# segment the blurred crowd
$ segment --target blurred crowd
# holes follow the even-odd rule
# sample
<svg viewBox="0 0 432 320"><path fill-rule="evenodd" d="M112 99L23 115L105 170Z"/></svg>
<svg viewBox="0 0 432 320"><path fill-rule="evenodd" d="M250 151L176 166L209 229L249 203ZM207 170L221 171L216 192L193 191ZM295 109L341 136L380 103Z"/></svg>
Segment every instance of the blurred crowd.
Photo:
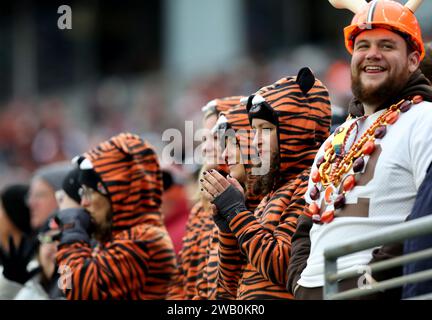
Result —
<svg viewBox="0 0 432 320"><path fill-rule="evenodd" d="M169 84L156 74L149 76L143 80L128 81L118 78L106 79L90 94L76 94L72 93L53 95L32 100L16 99L5 103L0 109L0 188L12 183L27 181L37 168L55 162L70 159L122 130L136 133L152 143L160 155L165 143L160 139L165 129L174 128L184 132L184 121L192 121L196 129L201 127L201 107L217 96L228 96L240 93L247 93L286 74L295 73L298 65L309 65L328 87L331 94L334 122L339 124L346 118L347 104L351 96L349 84L349 66L346 61L335 59L333 54L328 53L319 47L306 46L297 48L288 54L281 54L275 59L261 63L247 59L241 62L234 68L195 78L186 83L178 96L171 99L165 94ZM195 166L179 165L173 173L182 185L193 182L199 168ZM193 188L186 187L187 193L173 193L185 208L190 208L195 196ZM174 220L168 223L181 234L184 228L183 220ZM177 249L180 245L181 236L177 236L175 243ZM167 213L167 219L173 219L173 214ZM185 216L186 209L179 216Z"/></svg>
<svg viewBox="0 0 432 320"><path fill-rule="evenodd" d="M114 78L103 80L91 93L84 93L78 89L67 93L44 96L33 99L17 98L3 103L0 109L0 161L1 175L0 188L15 180L24 181L30 177L32 172L42 165L70 158L118 132L127 130L139 134L151 142L160 154L164 144L160 138L165 129L174 128L184 132L184 121L194 121L194 128L200 128L201 107L216 96L228 96L240 93L247 95L252 90L284 75L294 73L298 65L309 65L314 72L329 88L335 121L342 121L346 115L347 104L351 96L349 84L349 66L346 61L335 59L334 55L327 52L319 47L305 46L297 48L288 54L282 54L270 61L260 63L256 61L245 59L233 68L209 75L197 77L183 84L178 96L171 97L166 94L170 84L157 74L147 76L144 80L129 80Z"/></svg>

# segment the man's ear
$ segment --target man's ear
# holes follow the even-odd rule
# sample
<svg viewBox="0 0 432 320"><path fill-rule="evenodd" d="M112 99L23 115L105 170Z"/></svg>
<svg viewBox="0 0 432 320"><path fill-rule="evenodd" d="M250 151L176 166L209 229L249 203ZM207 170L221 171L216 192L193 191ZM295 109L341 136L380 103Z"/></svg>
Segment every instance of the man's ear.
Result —
<svg viewBox="0 0 432 320"><path fill-rule="evenodd" d="M305 68L300 69L297 76L296 81L296 82L300 87L300 88L303 93L303 94L307 94L309 91L313 86L315 82L315 77L312 72L308 67L303 67Z"/></svg>
<svg viewBox="0 0 432 320"><path fill-rule="evenodd" d="M420 53L417 51L412 51L408 56L408 69L411 74L416 71L419 67L420 63Z"/></svg>

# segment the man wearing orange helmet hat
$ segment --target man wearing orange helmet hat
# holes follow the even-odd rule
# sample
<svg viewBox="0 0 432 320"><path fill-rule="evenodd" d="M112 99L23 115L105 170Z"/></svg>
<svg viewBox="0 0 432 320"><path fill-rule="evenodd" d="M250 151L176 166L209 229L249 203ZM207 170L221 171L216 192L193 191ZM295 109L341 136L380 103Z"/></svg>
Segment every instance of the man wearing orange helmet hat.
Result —
<svg viewBox="0 0 432 320"><path fill-rule="evenodd" d="M340 243L340 239L349 240L391 225L404 222L413 207L417 192L432 161L432 87L420 70L419 65L425 54L420 27L414 13L422 1L411 0L405 5L389 0L376 0L368 3L364 0L329 0L336 8L347 8L355 13L352 23L344 31L346 48L352 54L351 65L351 84L354 97L349 107L350 117L327 139L318 152L313 165L305 198L307 203L304 216L299 219L296 234L293 238L291 263L288 272L289 279L287 289L300 299L322 299L324 280L324 250ZM354 271L369 263L388 258L402 253L402 245L395 245L366 250L338 259L338 271ZM386 273L372 273L377 281L400 274L401 268L395 268ZM339 287L345 290L357 287L359 278L341 280ZM372 295L368 298L400 297L399 290Z"/></svg>

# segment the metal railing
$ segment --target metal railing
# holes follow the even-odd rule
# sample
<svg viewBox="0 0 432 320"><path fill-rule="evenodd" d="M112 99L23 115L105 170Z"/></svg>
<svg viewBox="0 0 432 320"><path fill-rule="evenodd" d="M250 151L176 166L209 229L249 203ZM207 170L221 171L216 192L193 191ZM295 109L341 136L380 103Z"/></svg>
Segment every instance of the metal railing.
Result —
<svg viewBox="0 0 432 320"><path fill-rule="evenodd" d="M380 291L402 286L409 283L414 283L432 279L432 269L423 271L378 282L371 281L366 287L351 289L343 292L339 292L338 281L344 279L351 278L359 275L358 270L341 272L337 273L337 258L363 250L404 241L404 240L415 237L432 234L432 216L427 216L384 228L376 232L371 233L329 248L324 252L325 266L325 276L324 299L331 300L350 299L367 295ZM380 271L402 265L407 263L432 257L432 248L424 250L371 264L366 267L369 272ZM419 299L431 299L432 295L425 295L414 298Z"/></svg>

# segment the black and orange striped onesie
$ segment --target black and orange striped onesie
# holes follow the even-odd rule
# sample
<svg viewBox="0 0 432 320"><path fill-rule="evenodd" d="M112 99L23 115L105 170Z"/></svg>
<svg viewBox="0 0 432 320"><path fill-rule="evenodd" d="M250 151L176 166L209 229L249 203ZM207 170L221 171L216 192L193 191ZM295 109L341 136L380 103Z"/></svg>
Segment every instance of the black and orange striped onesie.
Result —
<svg viewBox="0 0 432 320"><path fill-rule="evenodd" d="M247 210L239 213L232 218L229 225L234 237L229 237L222 233L219 237L222 255L219 265L220 285L218 289L218 297L224 299L292 299L292 295L288 293L285 287L287 282L287 270L290 254L291 238L296 229L297 219L303 212L305 204L303 197L306 191L310 168L317 150L329 134L331 112L328 91L318 79L309 79L310 87L305 93L295 77L286 77L258 92L271 107L278 121L278 131L280 162L279 178L271 192L264 197L255 211ZM245 258L243 263L236 265L230 257L238 255L235 249L237 245ZM251 106L252 99L248 100L248 111Z"/></svg>
<svg viewBox="0 0 432 320"><path fill-rule="evenodd" d="M66 290L67 299L164 299L176 267L175 255L171 240L163 223L160 211L162 188L162 177L157 157L152 147L135 135L129 134L120 134L94 148L83 156L92 163L94 170L107 190L112 210L112 234L109 240L92 247L88 241L64 241L60 244L56 259L59 266L66 265L71 272L70 277L71 288Z"/></svg>

